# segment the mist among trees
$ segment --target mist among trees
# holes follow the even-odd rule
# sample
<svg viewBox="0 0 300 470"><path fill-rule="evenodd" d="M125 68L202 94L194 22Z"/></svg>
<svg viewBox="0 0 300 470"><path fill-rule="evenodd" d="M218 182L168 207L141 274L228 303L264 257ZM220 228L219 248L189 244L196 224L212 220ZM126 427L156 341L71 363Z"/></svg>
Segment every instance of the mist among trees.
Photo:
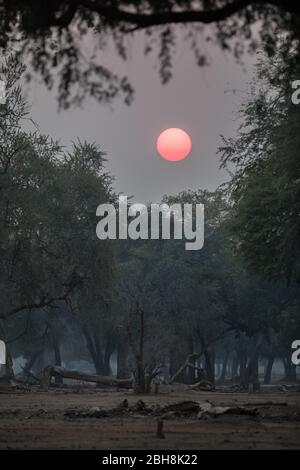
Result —
<svg viewBox="0 0 300 470"><path fill-rule="evenodd" d="M96 209L99 204L117 202L113 177L105 169L106 156L101 150L101 143L89 143L74 139L68 150L49 136L40 134L38 125L30 119L30 109L23 96L21 84L26 71L16 54L7 55L0 72L7 85L6 104L0 106L0 316L1 336L7 344L7 361L5 373L9 378L39 383L46 366L78 370L99 376L98 385L132 386L137 393L148 393L161 383L179 382L192 385L199 382L210 391L219 383L235 384L243 389L259 388L260 382L271 383L274 364L282 363L286 381L296 381L296 366L291 363L291 342L300 335L299 302L299 108L290 102L290 82L297 76L296 50L282 47L270 60L264 55L258 62L253 83L240 112L241 126L236 137L223 138L224 144L219 150L222 165L228 168L231 180L213 192L201 188L163 197L166 203L202 203L205 207L205 242L202 250L186 252L182 240L98 240L96 236ZM23 367L16 372L13 366L21 357ZM56 373L56 385L63 384L63 378ZM289 64L285 59L288 50Z"/></svg>

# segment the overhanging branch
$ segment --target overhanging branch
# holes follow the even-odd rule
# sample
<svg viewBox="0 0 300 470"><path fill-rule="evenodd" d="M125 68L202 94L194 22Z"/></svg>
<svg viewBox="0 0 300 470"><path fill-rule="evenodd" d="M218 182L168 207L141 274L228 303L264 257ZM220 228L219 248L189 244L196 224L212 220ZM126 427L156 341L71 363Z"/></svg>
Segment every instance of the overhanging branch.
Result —
<svg viewBox="0 0 300 470"><path fill-rule="evenodd" d="M63 295L57 297L49 298L44 298L37 302L34 302L26 304L20 305L0 316L3 320L23 311L29 311L35 309L40 309L52 306L55 302L64 301L66 301L72 291L74 287L75 286L70 286Z"/></svg>
<svg viewBox="0 0 300 470"><path fill-rule="evenodd" d="M169 11L163 11L155 13L138 13L124 10L110 6L106 6L97 1L89 0L82 0L79 4L91 11L95 12L106 19L115 22L123 22L136 25L137 29L173 23L190 23L194 22L206 24L223 21L251 6L256 7L264 7L273 6L277 7L284 12L296 14L300 14L300 3L293 0L239 0L233 1L219 8L203 10Z"/></svg>

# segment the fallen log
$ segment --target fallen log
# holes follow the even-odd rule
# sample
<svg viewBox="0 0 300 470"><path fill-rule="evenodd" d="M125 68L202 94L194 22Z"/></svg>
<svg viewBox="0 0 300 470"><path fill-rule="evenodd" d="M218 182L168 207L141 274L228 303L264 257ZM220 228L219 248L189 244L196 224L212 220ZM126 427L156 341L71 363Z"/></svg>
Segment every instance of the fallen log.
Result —
<svg viewBox="0 0 300 470"><path fill-rule="evenodd" d="M199 402L187 400L186 400L167 405L161 408L161 412L166 413L170 413L170 412L179 414L183 414L190 415L199 411Z"/></svg>
<svg viewBox="0 0 300 470"><path fill-rule="evenodd" d="M226 414L237 415L244 415L252 417L258 417L259 415L257 408L240 406L216 406L212 403L208 401L197 402L195 401L184 401L178 402L161 407L156 405L148 406L141 400L135 403L130 404L126 398L120 404L115 407L110 409L106 409L96 406L86 409L70 408L65 411L64 415L71 419L96 418L100 419L103 418L132 416L141 417L152 416L157 418L157 438L164 438L163 427L163 420L178 417L188 417L201 419L210 417L215 418Z"/></svg>
<svg viewBox="0 0 300 470"><path fill-rule="evenodd" d="M126 398L120 404L113 408L109 409L104 409L100 407L96 406L86 409L70 408L65 411L65 416L72 419L85 418L104 418L111 417L134 416L138 416L138 417L151 415L152 414L156 414L156 410L152 408L147 406L142 400L138 400L136 403L130 404Z"/></svg>
<svg viewBox="0 0 300 470"><path fill-rule="evenodd" d="M41 383L41 387L44 389L48 389L51 383L52 377L58 376L62 378L76 380L86 382L94 383L98 384L112 387L127 388L132 388L133 384L133 379L115 379L114 377L106 376L102 376L95 374L91 374L78 371L74 370L69 370L59 366L47 366L43 371Z"/></svg>
<svg viewBox="0 0 300 470"><path fill-rule="evenodd" d="M190 385L185 389L187 390L191 390L210 391L215 391L215 387L210 381L206 380L202 380L194 384Z"/></svg>
<svg viewBox="0 0 300 470"><path fill-rule="evenodd" d="M205 402L199 403L199 411L197 416L199 420L206 417L215 417L226 414L237 415L247 415L252 417L256 417L260 414L256 408L248 408L241 406L216 406L208 401Z"/></svg>
<svg viewBox="0 0 300 470"><path fill-rule="evenodd" d="M264 402L254 402L256 403L247 402L240 405L243 406L254 406L255 404L255 407L262 406L262 407L266 406L279 407L285 407L290 405L286 402L278 402L270 401L266 401Z"/></svg>

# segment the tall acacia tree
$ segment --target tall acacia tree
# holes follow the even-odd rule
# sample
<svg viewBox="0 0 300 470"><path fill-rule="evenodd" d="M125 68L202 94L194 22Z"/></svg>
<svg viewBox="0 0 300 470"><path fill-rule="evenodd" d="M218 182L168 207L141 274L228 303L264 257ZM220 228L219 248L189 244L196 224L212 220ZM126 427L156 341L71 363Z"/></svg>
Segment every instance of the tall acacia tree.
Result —
<svg viewBox="0 0 300 470"><path fill-rule="evenodd" d="M49 233L43 232L43 226L40 222L47 216L46 205L52 193L48 192L56 172L55 164L57 156L60 150L58 144L47 137L35 132L24 132L24 120L29 119L27 106L22 94L18 81L25 68L11 55L1 69L2 74L6 82L6 103L1 106L0 129L0 252L1 318L6 318L21 311L49 306L54 300L64 300L74 284L65 272L64 281L60 280L60 285L55 281L59 278L54 276L50 283L49 278L49 260L52 256L46 251L49 244Z"/></svg>
<svg viewBox="0 0 300 470"><path fill-rule="evenodd" d="M99 203L108 201L113 197L111 189L111 178L104 169L104 156L97 145L77 142L68 153L57 143L35 130L31 132L25 130L24 121L29 120L28 108L18 81L25 69L14 56L9 56L1 71L6 83L6 103L1 105L0 128L0 313L3 339L11 339L15 334L11 331L5 333L8 318L34 311L38 313L43 309L52 308L61 309L61 303L70 300L77 301L87 287L94 295L106 289L112 277L112 251L107 242L101 242L97 239L95 231L96 221L96 209Z"/></svg>
<svg viewBox="0 0 300 470"><path fill-rule="evenodd" d="M258 65L255 78L246 101L240 111L242 122L236 138L225 138L221 152L223 165L229 168L232 176L227 188L232 198L232 206L227 223L234 250L240 254L250 270L263 275L274 283L274 297L276 308L269 309L269 315L261 317L263 324L259 327L260 331L269 332L269 355L271 359L268 375L270 376L275 354L282 357L286 371L286 376L290 379L296 379L295 367L290 362L290 346L300 326L299 317L295 312L299 309L300 298L299 293L300 271L299 259L300 251L300 183L300 167L299 162L300 140L300 107L292 102L293 89L292 84L299 76L299 64L297 51L283 45L271 61L263 55ZM290 285L287 291L282 285ZM261 307L257 309L260 316Z"/></svg>
<svg viewBox="0 0 300 470"><path fill-rule="evenodd" d="M300 70L297 51L284 45L272 60L263 55L258 64L255 78L246 101L240 111L241 125L236 138L224 138L224 144L220 150L222 157L222 164L228 167L233 176L228 186L233 202L229 226L238 248L252 269L263 273L273 280L300 281L299 257L300 253L300 222L299 218L300 204L300 171L299 160L300 138L300 106L292 103L292 82L298 78Z"/></svg>

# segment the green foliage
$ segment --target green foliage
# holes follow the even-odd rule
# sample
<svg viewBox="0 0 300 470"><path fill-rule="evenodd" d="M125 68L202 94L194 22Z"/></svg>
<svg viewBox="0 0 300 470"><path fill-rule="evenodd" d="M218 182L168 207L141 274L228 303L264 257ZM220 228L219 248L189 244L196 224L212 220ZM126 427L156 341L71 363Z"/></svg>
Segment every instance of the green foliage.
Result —
<svg viewBox="0 0 300 470"><path fill-rule="evenodd" d="M266 275L269 279L295 281L299 282L300 226L300 169L299 160L300 138L300 108L291 102L292 91L291 82L299 77L300 69L298 52L283 47L272 60L264 56L260 60L255 78L248 99L241 109L242 124L236 138L224 139L224 146L220 149L223 165L234 171L228 188L232 201L232 208L228 227L236 248L244 257L250 268Z"/></svg>
<svg viewBox="0 0 300 470"><path fill-rule="evenodd" d="M36 131L32 132L24 130L24 124L29 120L27 106L17 82L24 70L12 55L2 67L1 73L5 77L7 85L7 101L1 110L0 127L0 275L1 318L3 318L24 310L47 307L59 299L66 300L87 285L97 291L106 288L112 277L111 251L108 243L99 244L95 232L95 215L98 204L113 198L111 190L111 179L104 169L104 155L96 145L78 142L67 152L56 142Z"/></svg>

